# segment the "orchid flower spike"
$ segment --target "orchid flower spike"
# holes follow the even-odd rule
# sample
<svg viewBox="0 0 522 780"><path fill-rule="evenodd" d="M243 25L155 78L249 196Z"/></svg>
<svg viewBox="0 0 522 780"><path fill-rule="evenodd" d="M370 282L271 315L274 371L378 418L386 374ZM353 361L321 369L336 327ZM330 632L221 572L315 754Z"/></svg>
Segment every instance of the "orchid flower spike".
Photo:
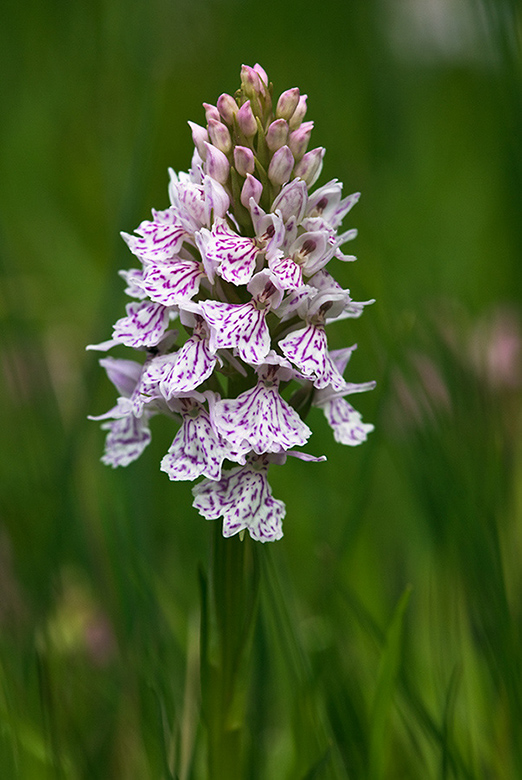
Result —
<svg viewBox="0 0 522 780"><path fill-rule="evenodd" d="M137 360L105 356L99 361L118 392L115 407L95 417L108 432L102 462L113 467L126 466L139 457L151 440L149 419L160 414L172 431L172 443L159 465L171 481L198 481L193 490L194 506L206 520L222 519L224 537L247 532L260 543L281 539L285 504L273 496L268 480L269 466L284 464L289 454L311 463L326 460L303 451L313 432L303 419L312 406L322 409L336 441L352 447L365 441L373 426L364 422L345 396L372 389L374 382L353 383L343 377L354 346L330 351L326 331L332 322L359 317L370 300L357 304L333 277L337 263L356 258L342 254L340 247L357 235L355 229L341 229L341 222L359 197L358 192L342 199L342 184L335 179L312 191L323 164L324 148L307 150L314 122L304 120L308 99L295 86L273 99L273 88L262 66L241 67L241 87L235 94L223 93L215 105L204 103L204 124L189 123L195 148L188 173L170 173L170 205L139 225L134 234L121 234L139 266L121 272L130 301L113 328L112 338L88 348L103 352L113 348L133 350Z"/></svg>

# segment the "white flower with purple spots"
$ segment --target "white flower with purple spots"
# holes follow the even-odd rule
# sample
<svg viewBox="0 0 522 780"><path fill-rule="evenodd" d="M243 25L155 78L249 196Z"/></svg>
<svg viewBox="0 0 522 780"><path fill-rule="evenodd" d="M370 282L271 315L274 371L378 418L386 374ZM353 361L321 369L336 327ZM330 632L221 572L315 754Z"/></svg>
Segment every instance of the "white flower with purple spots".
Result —
<svg viewBox="0 0 522 780"><path fill-rule="evenodd" d="M129 347L139 348L156 346L163 339L169 323L170 313L168 308L156 302L144 301L129 303L126 308L127 316L118 320L114 327L113 337L114 341Z"/></svg>
<svg viewBox="0 0 522 780"><path fill-rule="evenodd" d="M143 417L139 418L130 415L102 424L102 429L109 431L105 443L105 450L101 460L104 464L114 467L125 467L138 458L151 440L151 435L147 418Z"/></svg>
<svg viewBox="0 0 522 780"><path fill-rule="evenodd" d="M216 106L204 104L207 127L190 123L195 148L189 172L177 174L170 169L169 205L141 223L134 234L121 233L140 266L120 272L131 300L114 326L112 338L87 348L102 352L125 347L137 351L138 361L104 357L100 362L118 391L116 405L98 418L108 432L102 461L113 466L124 466L136 459L150 442L149 417L159 414L172 429L172 444L159 465L172 481L202 480L194 489L194 505L206 519L222 518L225 537L247 531L257 541L281 539L285 504L272 496L267 477L269 463L285 463L288 454L310 462L325 460L295 448L307 447L312 431L304 420L311 406L322 409L337 441L352 446L363 442L374 426L365 424L345 396L371 389L374 383L352 383L342 377L354 347L330 351L327 332L331 323L359 317L371 301L358 302L334 279L336 263L356 258L342 252L343 245L357 236L354 229L341 230L342 220L358 200L358 193L342 198L342 184L335 179L314 190L313 185L321 172L324 148L307 149L314 123L306 120L307 100L296 87L285 92L273 103L268 78L260 66L242 66L240 90L233 95L221 95Z"/></svg>
<svg viewBox="0 0 522 780"><path fill-rule="evenodd" d="M253 221L257 228L255 238L245 237L239 235L229 227L225 220L216 220L211 232L203 227L195 237L206 267L216 268L219 275L226 281L238 286L247 285L255 273L258 255L263 252L270 259L283 237L284 229L281 219L278 215L260 215ZM258 207L253 203L254 209Z"/></svg>
<svg viewBox="0 0 522 780"><path fill-rule="evenodd" d="M275 453L305 444L312 433L309 427L305 424L297 413L279 394L280 370L279 365L262 365L258 371L258 383L235 399L223 399L216 404L214 412L214 423L221 435L235 447L239 449L244 447L260 455L264 453Z"/></svg>
<svg viewBox="0 0 522 780"><path fill-rule="evenodd" d="M317 389L325 388L330 385L340 391L344 385L344 381L329 353L325 328L325 321L327 313L332 310L343 310L346 300L346 294L342 291L338 292L330 291L317 294L312 299L308 308L306 327L293 331L279 342L279 347L283 353L302 373L306 377L311 380Z"/></svg>
<svg viewBox="0 0 522 780"><path fill-rule="evenodd" d="M164 211L153 211L153 221L143 221L135 231L137 236L130 235L124 232L120 233L131 250L142 262L164 262L173 258L180 250L183 244L190 236L178 217L175 209L171 208Z"/></svg>
<svg viewBox="0 0 522 780"><path fill-rule="evenodd" d="M172 406L182 416L182 424L167 453L161 461L160 469L166 472L171 480L193 480L203 475L211 480L220 480L222 464L225 458L231 458L231 450L216 432L209 414L200 401L204 400L204 396L197 394L198 398L194 397L179 399Z"/></svg>
<svg viewBox="0 0 522 780"><path fill-rule="evenodd" d="M250 458L244 466L235 468L225 473L219 481L204 480L193 488L194 501L193 505L203 517L209 520L217 519L223 516L223 536L229 537L246 530L254 540L262 542L275 541L283 537L282 522L285 515L285 503L273 497L267 477L269 457L265 455Z"/></svg>
<svg viewBox="0 0 522 780"><path fill-rule="evenodd" d="M232 304L219 301L205 300L200 305L203 316L211 328L210 345L211 350L226 349L234 349L244 362L250 365L260 365L269 352L271 345L270 331L266 321L266 316L270 309L277 308L282 299L283 292L275 283L271 271L262 271L254 276L247 286L247 290L252 294L252 299L246 304Z"/></svg>
<svg viewBox="0 0 522 780"><path fill-rule="evenodd" d="M169 262L153 264L146 267L141 284L142 289L151 300L164 306L169 307L179 305L191 300L198 293L201 281L206 277L205 269L202 262L191 259L176 257Z"/></svg>
<svg viewBox="0 0 522 780"><path fill-rule="evenodd" d="M177 352L171 353L153 358L144 373L144 381L148 381L152 386L156 385L164 398L168 401L175 396L186 395L200 387L211 376L218 361L216 354L210 350L208 328L202 317L197 314L193 315L188 312L182 311L180 316L181 322L185 324L192 319L193 323L193 330L192 334Z"/></svg>

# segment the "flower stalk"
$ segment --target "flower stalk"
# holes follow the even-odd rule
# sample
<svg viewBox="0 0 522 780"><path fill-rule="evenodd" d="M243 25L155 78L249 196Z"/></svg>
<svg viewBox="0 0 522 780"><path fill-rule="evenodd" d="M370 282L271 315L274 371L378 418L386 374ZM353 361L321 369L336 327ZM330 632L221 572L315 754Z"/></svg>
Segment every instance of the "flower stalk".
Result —
<svg viewBox="0 0 522 780"><path fill-rule="evenodd" d="M247 536L242 540L237 536L226 540L215 523L212 528L210 571L209 581L202 577L201 658L202 709L208 737L208 775L217 780L243 777L243 758L246 738L248 734L246 726L246 712L252 641L257 613L259 589L259 566L257 545Z"/></svg>

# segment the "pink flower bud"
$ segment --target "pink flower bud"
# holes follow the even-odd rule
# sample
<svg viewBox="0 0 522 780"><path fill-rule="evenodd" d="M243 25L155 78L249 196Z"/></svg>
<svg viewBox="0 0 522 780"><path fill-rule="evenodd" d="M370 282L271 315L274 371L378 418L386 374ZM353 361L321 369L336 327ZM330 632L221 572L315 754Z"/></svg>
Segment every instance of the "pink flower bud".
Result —
<svg viewBox="0 0 522 780"><path fill-rule="evenodd" d="M217 108L211 104L203 103L203 106L205 110L205 114L207 122L207 124L211 118L215 120L220 121L220 116Z"/></svg>
<svg viewBox="0 0 522 780"><path fill-rule="evenodd" d="M255 69L246 65L242 65L241 70L241 89L246 96L252 98L255 94L260 95L264 93L264 89L259 76Z"/></svg>
<svg viewBox="0 0 522 780"><path fill-rule="evenodd" d="M229 130L221 121L217 121L211 118L208 123L208 133L212 144L226 154L232 149L232 143Z"/></svg>
<svg viewBox="0 0 522 780"><path fill-rule="evenodd" d="M245 177L249 174L253 174L255 167L254 155L251 149L241 146L236 146L234 149L234 162L236 170L240 175Z"/></svg>
<svg viewBox="0 0 522 780"><path fill-rule="evenodd" d="M307 110L307 95L301 95L297 106L294 112L289 121L289 126L291 131L297 129L300 125L303 120Z"/></svg>
<svg viewBox="0 0 522 780"><path fill-rule="evenodd" d="M288 125L285 119L278 119L270 124L266 134L266 141L270 150L274 152L287 143L289 130Z"/></svg>
<svg viewBox="0 0 522 780"><path fill-rule="evenodd" d="M320 147L307 152L296 166L294 172L296 177L302 178L309 187L313 185L319 176L322 168L323 160L325 149Z"/></svg>
<svg viewBox="0 0 522 780"><path fill-rule="evenodd" d="M210 177L221 184L225 184L228 178L230 167L229 161L224 153L216 147L206 142L205 146L206 150L205 171Z"/></svg>
<svg viewBox="0 0 522 780"><path fill-rule="evenodd" d="M312 121L301 123L300 127L290 133L288 144L295 158L300 159L305 153L309 143L311 134L314 124Z"/></svg>
<svg viewBox="0 0 522 780"><path fill-rule="evenodd" d="M224 93L218 99L217 104L217 108L222 119L227 125L232 125L234 116L238 113L238 106L235 100L231 95Z"/></svg>
<svg viewBox="0 0 522 780"><path fill-rule="evenodd" d="M299 103L300 93L298 88L293 88L287 90L281 94L278 100L276 108L276 117L288 120L291 118Z"/></svg>
<svg viewBox="0 0 522 780"><path fill-rule="evenodd" d="M249 99L239 108L236 116L239 128L241 131L247 138L252 137L257 133L257 123L251 108Z"/></svg>
<svg viewBox="0 0 522 780"><path fill-rule="evenodd" d="M268 170L268 177L273 184L283 184L289 180L295 163L294 158L288 146L285 145L276 151L270 163Z"/></svg>
<svg viewBox="0 0 522 780"><path fill-rule="evenodd" d="M242 205L246 208L250 208L250 200L253 199L257 205L259 202L263 190L263 186L260 181L247 172L245 183L243 185L240 198Z"/></svg>
<svg viewBox="0 0 522 780"><path fill-rule="evenodd" d="M205 145L209 140L209 136L207 130L203 127L193 122L188 121L192 134L193 141L196 148L202 160L205 160L206 156L206 149Z"/></svg>
<svg viewBox="0 0 522 780"><path fill-rule="evenodd" d="M254 66L253 70L258 74L264 85L268 86L269 82L268 77L265 70L262 67L262 66L257 63Z"/></svg>

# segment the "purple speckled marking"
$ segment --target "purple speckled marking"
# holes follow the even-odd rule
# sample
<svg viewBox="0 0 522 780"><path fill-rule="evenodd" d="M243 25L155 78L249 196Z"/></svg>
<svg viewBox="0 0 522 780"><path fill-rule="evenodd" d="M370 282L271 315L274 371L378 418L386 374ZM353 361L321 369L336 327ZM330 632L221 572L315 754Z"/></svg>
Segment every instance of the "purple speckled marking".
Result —
<svg viewBox="0 0 522 780"><path fill-rule="evenodd" d="M138 458L151 440L151 436L146 417L138 418L131 415L103 424L102 429L109 430L105 444L105 452L101 460L105 464L113 467L126 466Z"/></svg>
<svg viewBox="0 0 522 780"><path fill-rule="evenodd" d="M341 390L345 383L342 377L328 353L326 332L323 325L310 324L304 328L294 331L279 342L279 346L285 356L299 368L303 375L312 380L315 387L319 389L332 385L334 389Z"/></svg>
<svg viewBox="0 0 522 780"><path fill-rule="evenodd" d="M167 355L155 358L150 362L145 372L145 378L152 384L156 384L164 398L168 400L177 395L189 393L201 385L213 372L216 362L216 356L210 351L207 339L201 335L195 334L187 340L177 353Z"/></svg>
<svg viewBox="0 0 522 780"><path fill-rule="evenodd" d="M354 446L366 441L368 433L374 430L374 425L363 423L360 413L355 410L343 397L334 397L329 400L325 401L321 406L328 422L333 431L335 440L340 443L345 445Z"/></svg>
<svg viewBox="0 0 522 780"><path fill-rule="evenodd" d="M122 236L133 253L144 262L156 262L167 261L174 257L180 250L184 240L189 237L186 230L180 223L176 221L174 215L170 216L171 221L163 221L162 216L168 212L156 212L154 221L143 221L136 230L137 236L122 233Z"/></svg>
<svg viewBox="0 0 522 780"><path fill-rule="evenodd" d="M261 542L274 541L283 537L282 522L285 515L285 506L283 502L273 498L267 479L267 466L257 467L250 462L244 466L236 468L226 473L219 482L204 480L193 488L194 501L193 505L205 519L216 519L223 516L223 536L228 537L234 535L246 528L253 539Z"/></svg>
<svg viewBox="0 0 522 780"><path fill-rule="evenodd" d="M268 309L257 309L254 301L244 304L231 304L213 301L202 301L201 306L205 319L211 327L210 348L214 352L221 348L227 349L232 348L237 349L240 356L246 363L253 365L260 365L270 350L270 333L265 319Z"/></svg>
<svg viewBox="0 0 522 780"><path fill-rule="evenodd" d="M239 236L228 228L226 224L218 223L213 228L211 233L206 233L204 245L204 253L208 262L217 267L217 272L223 279L236 285L246 285L255 273L256 259L259 250L252 238Z"/></svg>
<svg viewBox="0 0 522 780"><path fill-rule="evenodd" d="M185 408L181 407L181 412L183 420L182 425L167 453L162 460L160 468L167 473L171 480L193 480L203 475L212 480L219 480L223 461L227 455L227 450L221 443L211 423L208 412L199 404L187 398Z"/></svg>
<svg viewBox="0 0 522 780"><path fill-rule="evenodd" d="M303 282L302 271L299 265L290 257L284 257L275 256L269 260L269 268L277 278L283 290L296 290L302 286Z"/></svg>
<svg viewBox="0 0 522 780"><path fill-rule="evenodd" d="M244 446L260 455L264 453L275 453L305 444L311 434L310 428L303 422L298 414L280 397L277 380L265 380L261 378L255 387L243 393L237 399L223 399L216 404L214 414L214 423L220 434L236 448L240 448Z"/></svg>
<svg viewBox="0 0 522 780"><path fill-rule="evenodd" d="M120 319L115 323L113 337L115 341L134 348L156 346L162 338L168 326L169 318L169 310L157 302L132 302L126 306L127 316Z"/></svg>
<svg viewBox="0 0 522 780"><path fill-rule="evenodd" d="M199 289L201 279L205 276L201 262L192 260L177 259L173 262L161 265L153 265L146 269L142 285L143 289L152 300L165 306L177 305L192 299Z"/></svg>

